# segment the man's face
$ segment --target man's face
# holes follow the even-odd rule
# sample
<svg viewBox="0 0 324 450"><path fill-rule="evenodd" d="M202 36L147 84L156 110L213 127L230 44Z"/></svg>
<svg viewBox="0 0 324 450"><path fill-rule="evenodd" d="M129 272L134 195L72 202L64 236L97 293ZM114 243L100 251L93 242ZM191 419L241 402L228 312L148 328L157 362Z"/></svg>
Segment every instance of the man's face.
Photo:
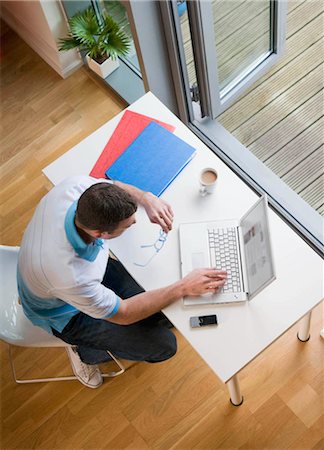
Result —
<svg viewBox="0 0 324 450"><path fill-rule="evenodd" d="M134 224L136 223L135 213L133 215L126 219L120 222L118 226L114 231L110 233L106 232L101 232L101 237L104 239L111 239L120 236L123 232Z"/></svg>

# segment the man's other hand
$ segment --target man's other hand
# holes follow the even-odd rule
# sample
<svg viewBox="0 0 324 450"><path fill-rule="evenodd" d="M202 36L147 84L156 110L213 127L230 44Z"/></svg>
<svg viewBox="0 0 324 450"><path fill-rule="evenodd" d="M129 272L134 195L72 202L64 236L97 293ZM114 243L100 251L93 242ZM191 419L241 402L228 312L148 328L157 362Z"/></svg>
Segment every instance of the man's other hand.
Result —
<svg viewBox="0 0 324 450"><path fill-rule="evenodd" d="M172 229L173 217L173 212L171 206L164 200L157 197L149 192L145 192L140 202L144 208L151 222L160 225L163 231L167 233Z"/></svg>

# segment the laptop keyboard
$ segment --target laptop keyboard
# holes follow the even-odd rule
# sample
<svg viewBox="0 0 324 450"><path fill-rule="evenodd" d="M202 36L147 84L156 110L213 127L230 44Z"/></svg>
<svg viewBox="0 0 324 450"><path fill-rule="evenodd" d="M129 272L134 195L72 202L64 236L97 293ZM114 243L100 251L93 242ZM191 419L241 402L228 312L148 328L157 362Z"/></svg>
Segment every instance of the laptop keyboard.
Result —
<svg viewBox="0 0 324 450"><path fill-rule="evenodd" d="M211 261L211 267L215 267L227 271L227 280L220 292L228 293L229 292L241 292L242 290L238 255L237 251L236 228L218 228L216 229L209 229L208 233Z"/></svg>

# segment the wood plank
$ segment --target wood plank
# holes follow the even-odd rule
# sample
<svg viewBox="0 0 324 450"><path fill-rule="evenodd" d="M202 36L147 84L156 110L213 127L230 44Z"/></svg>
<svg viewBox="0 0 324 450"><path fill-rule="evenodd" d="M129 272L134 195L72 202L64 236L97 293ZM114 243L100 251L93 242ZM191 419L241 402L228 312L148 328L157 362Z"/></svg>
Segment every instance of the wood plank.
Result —
<svg viewBox="0 0 324 450"><path fill-rule="evenodd" d="M282 178L290 187L298 193L305 189L313 183L323 172L324 165L323 167L324 156L323 145L318 148L295 167L291 170L284 176Z"/></svg>
<svg viewBox="0 0 324 450"><path fill-rule="evenodd" d="M315 18L323 14L323 2L319 0L310 0L312 1L307 1L289 13L289 20L287 23L287 38L288 38L304 27L308 23L312 21L314 17Z"/></svg>
<svg viewBox="0 0 324 450"><path fill-rule="evenodd" d="M249 119L259 111L278 97L283 94L295 83L300 81L319 64L318 57L323 47L323 38L305 50L303 53L287 63L283 68L276 72L275 76L268 78L261 84L251 90L249 94L242 97L237 101L228 109L218 117L219 122L229 131L232 132Z"/></svg>
<svg viewBox="0 0 324 450"><path fill-rule="evenodd" d="M242 5L248 0L234 0L230 2L227 0L214 0L212 3L213 17L215 17L215 23L218 23L225 19L229 15L235 13L237 8L242 8ZM189 22L187 10L185 12L180 18L180 24L183 43L185 44L185 50L192 45L189 42L191 38Z"/></svg>
<svg viewBox="0 0 324 450"><path fill-rule="evenodd" d="M321 204L321 205L317 207L317 211L320 215L324 216L324 203Z"/></svg>
<svg viewBox="0 0 324 450"><path fill-rule="evenodd" d="M275 449L280 448L284 449L290 446L300 436L307 432L307 428L303 423L291 410L283 400L276 394L264 405L263 405L255 412L254 416L261 426L256 431L256 435L253 436L253 441L248 441L245 448L249 448L250 444L256 441L259 443L260 448L271 448Z"/></svg>
<svg viewBox="0 0 324 450"><path fill-rule="evenodd" d="M107 448L108 450L115 449L149 450L150 448L142 437L132 425L128 425L128 427L121 432L113 439L107 442L107 438L103 432L102 439L105 443L103 448ZM85 448L90 448L93 444L93 440L88 440L88 447L86 441ZM98 445L96 448L100 448Z"/></svg>
<svg viewBox="0 0 324 450"><path fill-rule="evenodd" d="M199 405L192 409L185 417L181 417L170 409L168 414L173 416L173 420L168 423L166 422L167 418L166 414L162 415L162 410L160 414L158 409L150 411L150 415L143 412L143 416L136 420L133 424L151 448L170 449L182 448L183 449L194 448L195 444L200 441L206 432L211 433L213 428L221 431L223 423L223 417L228 409L227 404L228 400L224 391L221 390L217 391L210 391L209 396ZM236 423L235 419L232 415L229 419L228 427L232 427ZM214 441L214 448L218 448L219 441ZM224 436L227 432L224 430L220 436ZM182 429L182 434L179 433Z"/></svg>
<svg viewBox="0 0 324 450"><path fill-rule="evenodd" d="M302 131L286 145L283 145L277 152L276 149L272 149L271 156L265 160L266 165L280 177L284 176L305 158L307 157L322 144L322 131L324 127L324 120L322 116L320 119Z"/></svg>
<svg viewBox="0 0 324 450"><path fill-rule="evenodd" d="M294 380L298 374L304 380L305 384L322 372L322 368L316 362L316 358L320 357L322 342L318 339L315 347L305 349L307 356L307 363L297 364L296 359L300 353L304 349L300 344L291 338L296 336L299 327L299 323L290 330L291 340L287 339L287 336L282 336L276 343L275 347L270 347L254 361L253 368L248 366L240 375L241 384L241 388L245 393L245 398L249 400L249 409L252 413L256 413L264 405L268 403L274 395L278 393L278 386L289 385L289 381ZM322 325L320 316L318 316L317 324L313 329L315 333L315 338L319 337L319 330ZM255 381L259 389L255 392ZM250 371L253 370L253 375Z"/></svg>
<svg viewBox="0 0 324 450"><path fill-rule="evenodd" d="M320 450L323 449L324 445L323 431L324 427L324 415L322 415L315 424L306 431L303 435L298 437L288 448L289 450L304 449ZM323 377L322 380L323 382Z"/></svg>
<svg viewBox="0 0 324 450"><path fill-rule="evenodd" d="M216 49L224 41L227 39L232 39L233 34L241 31L242 27L252 25L251 21L254 17L262 20L260 14L269 10L269 0L256 2L254 1L247 0L238 3L240 4L229 14L222 18L218 18L219 9L215 8L213 13L214 21L214 29L216 40Z"/></svg>
<svg viewBox="0 0 324 450"><path fill-rule="evenodd" d="M216 21L219 21L225 18L232 13L246 1L247 0L234 0L230 2L227 0L213 0L212 3L213 17L216 18Z"/></svg>
<svg viewBox="0 0 324 450"><path fill-rule="evenodd" d="M261 159L262 159L265 152L264 149L265 142L269 139L270 130L274 130L276 124L282 128L284 119L289 117L289 115L296 115L299 107L303 109L303 106L314 94L319 93L318 96L322 99L322 95L319 92L322 87L322 72L323 68L318 66L295 84L285 91L284 95L278 97L261 109L233 132L234 136L243 144L246 146ZM321 115L319 111L315 110L313 114L310 110L309 115L314 117L314 122Z"/></svg>
<svg viewBox="0 0 324 450"><path fill-rule="evenodd" d="M20 439L25 439L43 424L53 417L56 412L64 407L82 387L78 382L73 382L60 383L60 396L52 388L50 383L39 385L36 392L34 387L33 394L29 399L19 406L13 415L4 418L3 423L4 430L6 433L6 439L2 440L5 447L12 441L19 443ZM39 402L42 398L42 407L39 409ZM26 424L32 425L27 429Z"/></svg>
<svg viewBox="0 0 324 450"><path fill-rule="evenodd" d="M322 173L321 176L316 179L311 185L307 187L299 193L302 198L308 203L312 205L314 209L320 208L323 204L324 194L324 176Z"/></svg>
<svg viewBox="0 0 324 450"><path fill-rule="evenodd" d="M287 13L289 14L295 9L299 7L308 0L288 0L287 3Z"/></svg>
<svg viewBox="0 0 324 450"><path fill-rule="evenodd" d="M278 71L291 61L303 53L307 48L311 46L319 40L323 38L323 35L321 31L323 20L323 15L316 17L305 25L296 33L287 39L283 57L274 65L272 69L268 72L260 79L256 81L253 85L244 95L246 95L269 78L274 76ZM290 22L290 18L288 15L288 27ZM305 23L309 19L308 17L305 17Z"/></svg>
<svg viewBox="0 0 324 450"><path fill-rule="evenodd" d="M238 448L238 444L234 445L231 442L228 447L222 444L230 437L227 431L228 429L236 430L234 434L238 437L242 438L242 434L253 435L256 429L257 424L254 418L248 409L244 404L232 414L230 404L225 401L225 394L222 392L223 396L219 395L217 402L218 407L214 407L210 403L210 410L205 412L205 416L200 416L200 420L189 429L171 448L172 450L179 449L211 449ZM245 439L240 440L242 445ZM250 427L246 426L250 422Z"/></svg>
<svg viewBox="0 0 324 450"><path fill-rule="evenodd" d="M269 51L269 20L270 14L269 10L264 10L257 17L252 17L248 23L244 25L240 29L229 35L227 39L223 40L218 44L216 38L216 44L218 60L219 72L220 72L223 65L227 62L235 59L235 67L237 64L237 55L246 48L249 48L249 54L254 54L254 49L255 43L259 37L261 41L267 43L263 50L264 51ZM249 63L253 62L255 58L250 58Z"/></svg>
<svg viewBox="0 0 324 450"><path fill-rule="evenodd" d="M234 55L229 59L225 61L221 61L219 65L219 79L221 82L221 89L223 89L228 83L232 81L238 76L246 69L248 65L252 64L255 60L269 51L269 38L267 34L264 34L260 36L256 36L254 40L247 46L242 45L240 51Z"/></svg>
<svg viewBox="0 0 324 450"><path fill-rule="evenodd" d="M275 126L268 131L250 146L251 151L262 160L271 154L271 147L273 153L288 143L298 135L301 129L309 127L322 116L323 92L320 91L288 115Z"/></svg>
<svg viewBox="0 0 324 450"><path fill-rule="evenodd" d="M296 376L282 387L278 392L278 395L298 418L302 421L307 428L312 427L320 418L323 415L322 398L309 384L305 384L305 381L300 378L300 374L297 372Z"/></svg>
<svg viewBox="0 0 324 450"><path fill-rule="evenodd" d="M324 393L323 389L324 373L324 367L323 367L319 370L318 370L316 375L310 380L302 374L302 380L310 385L318 395L321 399L324 407ZM324 427L322 427L323 431ZM324 320L324 315L323 318Z"/></svg>
<svg viewBox="0 0 324 450"><path fill-rule="evenodd" d="M45 195L46 191L42 185L42 174L40 173L37 177L32 179L28 185L28 189L26 189L25 195L21 195L21 191L17 191L15 195L5 201L2 206L2 210L1 219L2 223L6 228L10 223L9 216L11 219L18 219L20 215L25 213L28 208L30 203L35 204L35 201Z"/></svg>
<svg viewBox="0 0 324 450"><path fill-rule="evenodd" d="M20 123L19 130L19 134L17 137L17 132L14 128L10 132L6 131L2 134L1 145L2 143L1 160L1 164L5 163L23 147L32 143L39 133L44 133L53 125L52 121L46 116L40 117L38 119L38 127L32 128L26 122L26 117L36 121L36 117L37 117L29 106L23 107L20 108L19 102L18 105L22 116L17 115L17 119ZM4 106L3 110L3 114L7 114L8 112Z"/></svg>

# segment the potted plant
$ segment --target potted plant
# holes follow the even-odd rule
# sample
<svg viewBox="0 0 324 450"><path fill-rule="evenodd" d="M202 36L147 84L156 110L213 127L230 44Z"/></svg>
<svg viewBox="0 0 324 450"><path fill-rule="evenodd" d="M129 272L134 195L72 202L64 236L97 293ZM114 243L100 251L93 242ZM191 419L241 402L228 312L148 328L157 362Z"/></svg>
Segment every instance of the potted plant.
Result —
<svg viewBox="0 0 324 450"><path fill-rule="evenodd" d="M119 66L118 56L124 55L128 52L130 45L130 41L127 35L121 30L119 25L114 21L112 17L104 13L100 24L97 18L95 12L91 6L83 11L78 12L68 20L70 31L67 37L59 39L59 51L66 51L78 47L80 51L85 51L88 64L91 69L104 79Z"/></svg>

